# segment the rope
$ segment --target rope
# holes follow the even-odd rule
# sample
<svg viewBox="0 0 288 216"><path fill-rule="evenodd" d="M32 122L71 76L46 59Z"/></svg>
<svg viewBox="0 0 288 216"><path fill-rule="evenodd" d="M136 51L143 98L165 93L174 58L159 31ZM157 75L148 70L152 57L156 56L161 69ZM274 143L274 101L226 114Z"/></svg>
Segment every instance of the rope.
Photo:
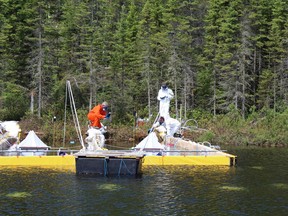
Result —
<svg viewBox="0 0 288 216"><path fill-rule="evenodd" d="M127 150L127 147L123 146L118 146L105 144L105 147L117 148L118 149L123 149Z"/></svg>
<svg viewBox="0 0 288 216"><path fill-rule="evenodd" d="M120 174L122 166L122 159L121 159L119 168L118 173L118 177L120 177Z"/></svg>
<svg viewBox="0 0 288 216"><path fill-rule="evenodd" d="M107 159L104 158L104 175L106 178L108 171L108 166Z"/></svg>
<svg viewBox="0 0 288 216"><path fill-rule="evenodd" d="M62 144L63 148L65 145L66 131L66 120L67 116L66 118L67 114L66 116L67 110L66 112L67 108L67 101L68 95L67 97L68 91L68 86L66 83L66 87L65 100L65 105L64 120L63 135L63 146Z"/></svg>
<svg viewBox="0 0 288 216"><path fill-rule="evenodd" d="M81 144L83 148L84 150L85 148L85 147L82 135L80 126L78 117L77 115L75 103L73 95L72 90L70 83L70 81L67 81L68 92L69 94L70 101L72 106L71 107L72 115L76 130L78 138L79 139Z"/></svg>
<svg viewBox="0 0 288 216"><path fill-rule="evenodd" d="M122 158L121 160L118 172L118 176L120 176L121 169L122 167L122 163L125 165L126 169L129 173L131 176L132 174L132 173L128 168L124 160Z"/></svg>

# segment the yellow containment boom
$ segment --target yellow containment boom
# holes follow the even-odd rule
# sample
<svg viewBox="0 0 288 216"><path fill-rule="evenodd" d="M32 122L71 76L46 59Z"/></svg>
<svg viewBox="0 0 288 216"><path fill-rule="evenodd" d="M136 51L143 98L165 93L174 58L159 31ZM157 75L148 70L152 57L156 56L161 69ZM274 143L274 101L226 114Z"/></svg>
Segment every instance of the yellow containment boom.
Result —
<svg viewBox="0 0 288 216"><path fill-rule="evenodd" d="M236 165L236 161L237 157L232 155L228 154L224 156L160 156L148 155L143 158L143 166L157 166L190 165L195 166L200 165L211 166L215 165L226 166L232 166ZM56 167L75 166L75 156L71 155L67 155L63 156L0 156L0 166L42 166L49 167L47 166Z"/></svg>

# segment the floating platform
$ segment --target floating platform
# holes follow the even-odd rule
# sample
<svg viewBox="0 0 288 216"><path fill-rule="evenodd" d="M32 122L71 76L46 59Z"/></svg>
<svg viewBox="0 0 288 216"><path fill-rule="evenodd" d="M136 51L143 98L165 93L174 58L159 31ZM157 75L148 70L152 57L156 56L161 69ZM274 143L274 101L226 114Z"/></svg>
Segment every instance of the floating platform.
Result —
<svg viewBox="0 0 288 216"><path fill-rule="evenodd" d="M76 174L82 176L109 176L107 177L114 176L141 176L142 172L142 160L145 155L134 152L128 152L108 150L106 151L83 152L75 154Z"/></svg>
<svg viewBox="0 0 288 216"><path fill-rule="evenodd" d="M196 166L233 166L237 165L237 157L233 155L228 154L222 155L215 155L213 156L205 155L206 152L202 152L202 155L190 155L186 152L181 152L182 155L166 155L171 152L163 152L163 155L157 156L155 151L154 155L145 155L141 161L141 166L176 166L183 165ZM76 163L75 155L66 155L64 156L0 156L0 166L26 166L57 167L61 169L72 167L74 167Z"/></svg>
<svg viewBox="0 0 288 216"><path fill-rule="evenodd" d="M73 154L67 154L63 156L52 155L44 156L0 156L0 166L26 166L57 167L61 169L76 167L76 161L79 161L79 172L86 172L83 167L86 162L88 165L100 162L100 169L101 168L109 164L109 171L107 167L100 172L99 168L99 173L111 173L118 175L119 169L121 164L120 173L126 174L123 167L128 164L130 166L132 175L140 171L141 166L179 166L183 165L194 166L233 166L237 165L237 156L227 153L216 148L208 143L196 143L191 141L178 138L168 138L166 149L150 150L149 149L138 152L139 151L130 150L118 151L108 150L93 152L80 152ZM135 160L132 163L129 159Z"/></svg>
<svg viewBox="0 0 288 216"><path fill-rule="evenodd" d="M166 141L166 145L162 149L144 148L142 150L147 153L143 160L143 166L154 166L152 165L161 166L185 165L200 166L237 166L237 156L227 153L221 150L219 146L214 146L207 142L199 143L193 142L189 140L185 140L180 138L168 137Z"/></svg>

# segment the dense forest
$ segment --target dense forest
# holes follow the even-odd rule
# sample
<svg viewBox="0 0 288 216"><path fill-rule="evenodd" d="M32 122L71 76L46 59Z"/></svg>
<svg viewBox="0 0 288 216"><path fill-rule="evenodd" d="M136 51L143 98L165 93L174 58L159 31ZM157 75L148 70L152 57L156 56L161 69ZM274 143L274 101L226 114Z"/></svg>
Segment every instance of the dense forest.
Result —
<svg viewBox="0 0 288 216"><path fill-rule="evenodd" d="M19 120L27 115L46 116L64 116L65 87L67 79L71 81L77 108L86 112L94 105L105 100L109 102L114 124L130 121L135 111L143 118L158 112L157 94L162 81L168 81L175 94L170 110L178 118L195 118L195 112L205 112L215 116L236 111L244 119L255 112L259 113L263 110L271 110L279 114L287 109L288 97L288 0L124 0L0 0L0 120Z"/></svg>

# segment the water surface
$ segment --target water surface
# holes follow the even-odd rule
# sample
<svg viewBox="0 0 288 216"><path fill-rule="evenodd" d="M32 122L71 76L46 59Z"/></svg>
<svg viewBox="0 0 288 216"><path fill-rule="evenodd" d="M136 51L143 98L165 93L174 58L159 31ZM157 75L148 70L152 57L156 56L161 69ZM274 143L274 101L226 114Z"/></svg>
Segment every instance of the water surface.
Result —
<svg viewBox="0 0 288 216"><path fill-rule="evenodd" d="M202 166L194 167L189 166L167 167L145 167L142 178L129 178L123 177L109 178L105 177L87 178L76 176L73 168L67 170L36 168L23 168L0 167L0 215L135 215L287 215L288 209L288 149L249 149L229 149L229 153L238 154L238 167L206 167Z"/></svg>

